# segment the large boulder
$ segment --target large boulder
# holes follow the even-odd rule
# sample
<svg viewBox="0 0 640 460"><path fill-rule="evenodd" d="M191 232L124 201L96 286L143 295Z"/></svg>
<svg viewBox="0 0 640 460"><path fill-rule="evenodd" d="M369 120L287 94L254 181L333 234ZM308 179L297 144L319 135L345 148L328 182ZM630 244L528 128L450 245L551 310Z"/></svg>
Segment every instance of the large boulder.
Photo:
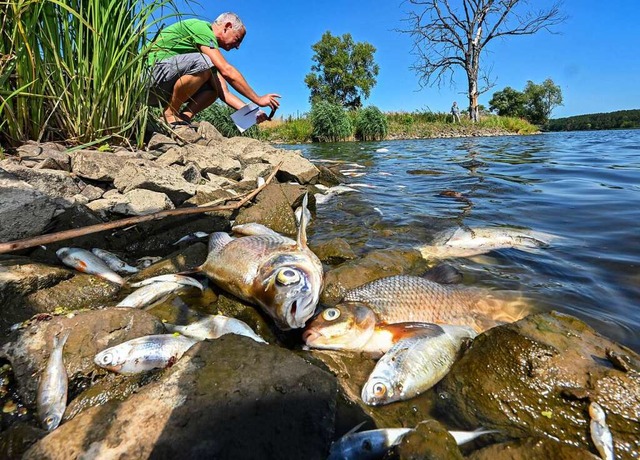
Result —
<svg viewBox="0 0 640 460"><path fill-rule="evenodd" d="M61 170L43 169L36 169L25 167L13 162L3 162L3 168L19 179L26 182L34 188L47 195L57 198L62 198L68 200L72 200L74 196L81 193L82 189L69 173L69 172Z"/></svg>
<svg viewBox="0 0 640 460"><path fill-rule="evenodd" d="M626 459L636 458L640 448L640 369L636 366L640 359L634 352L603 337L577 318L554 312L528 316L517 322L493 328L478 336L467 351L438 386L440 411L458 424L471 428L480 426L498 430L514 438L537 437L555 439L596 453L590 438L588 405L595 401L605 410L607 423L612 432L617 458Z"/></svg>
<svg viewBox="0 0 640 460"><path fill-rule="evenodd" d="M294 237L297 233L297 227L295 215L289 198L280 184L269 183L256 198L256 204L250 207L241 209L235 220L235 225L239 225L249 223L260 223L279 233Z"/></svg>
<svg viewBox="0 0 640 460"><path fill-rule="evenodd" d="M219 339L196 344L158 380L149 384L123 401L112 401L104 405L85 410L38 442L24 455L24 459L47 458L54 459L83 458L186 458L195 459L214 458L237 459L269 458L290 459L325 459L332 436L336 404L336 384L332 376L282 348L258 343L246 337L227 335Z"/></svg>
<svg viewBox="0 0 640 460"><path fill-rule="evenodd" d="M71 164L73 173L82 178L100 181L113 181L123 168L123 163L128 159L134 159L140 157L136 153L130 152L103 152L95 150L79 150L69 154L71 158Z"/></svg>
<svg viewBox="0 0 640 460"><path fill-rule="evenodd" d="M316 166L308 160L302 156L301 151L287 150L279 149L271 152L265 157L265 161L274 166L282 163L276 177L282 182L295 181L301 184L313 184L317 182L320 172Z"/></svg>

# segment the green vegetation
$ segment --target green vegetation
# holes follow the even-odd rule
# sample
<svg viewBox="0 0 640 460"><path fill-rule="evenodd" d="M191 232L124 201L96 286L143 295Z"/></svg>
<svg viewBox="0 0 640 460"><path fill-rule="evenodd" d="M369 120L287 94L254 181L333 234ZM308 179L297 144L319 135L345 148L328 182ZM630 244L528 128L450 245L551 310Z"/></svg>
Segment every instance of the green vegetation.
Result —
<svg viewBox="0 0 640 460"><path fill-rule="evenodd" d="M101 143L108 139L132 140L138 145L142 144L149 108L144 104L147 92L144 76L147 68L148 37L163 19L153 15L169 4L170 0L71 0L63 2L58 0L39 1L9 1L1 3L0 62L0 118L2 126L0 141L9 145L15 145L30 139L65 141L72 144L87 143Z"/></svg>
<svg viewBox="0 0 640 460"><path fill-rule="evenodd" d="M550 120L546 126L546 130L554 131L591 130L618 129L640 128L640 109L634 110L626 110L607 113L599 113L582 115Z"/></svg>
<svg viewBox="0 0 640 460"><path fill-rule="evenodd" d="M504 90L494 93L492 98L489 102L491 110L503 116L523 117L533 124L544 125L549 119L552 111L555 107L563 105L563 101L561 88L553 83L552 79L546 79L540 86L530 81L527 82L524 92L520 92L510 87L506 87Z"/></svg>
<svg viewBox="0 0 640 460"><path fill-rule="evenodd" d="M380 140L384 139L388 131L388 124L385 116L376 106L371 106L358 111L355 121L355 135L356 139L364 141L375 140Z"/></svg>
<svg viewBox="0 0 640 460"><path fill-rule="evenodd" d="M311 112L309 117L312 125L312 139L322 142L335 142L349 138L353 133L353 128L351 120L341 105L328 103L330 102L321 101L313 105Z"/></svg>
<svg viewBox="0 0 640 460"><path fill-rule="evenodd" d="M218 101L205 109L196 116L196 121L207 121L217 128L220 133L226 137L242 136L246 137L257 138L261 137L257 126L255 125L242 133L241 134L230 116L235 110L223 103Z"/></svg>
<svg viewBox="0 0 640 460"><path fill-rule="evenodd" d="M314 53L312 60L316 63L311 67L312 72L305 77L305 81L311 92L310 101L312 105L316 102L327 101L333 104L338 104L348 108L356 109L362 107L362 98L368 98L371 90L375 85L379 67L374 61L375 47L365 42L355 42L350 34L345 34L340 37L334 36L328 31L323 34L320 41L312 46Z"/></svg>

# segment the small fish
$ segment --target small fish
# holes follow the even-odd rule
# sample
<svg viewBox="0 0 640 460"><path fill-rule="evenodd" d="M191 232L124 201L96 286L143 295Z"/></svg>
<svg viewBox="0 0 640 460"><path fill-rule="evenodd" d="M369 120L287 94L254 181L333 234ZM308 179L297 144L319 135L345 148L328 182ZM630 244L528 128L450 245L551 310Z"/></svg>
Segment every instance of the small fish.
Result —
<svg viewBox="0 0 640 460"><path fill-rule="evenodd" d="M385 148L378 148L380 149L376 149L375 152L381 153L385 153L389 152L389 149Z"/></svg>
<svg viewBox="0 0 640 460"><path fill-rule="evenodd" d="M342 185L338 185L333 187L328 188L324 194L320 193L313 194L315 198L317 205L326 203L330 199L335 196L338 195L351 192L360 192L360 191L351 187L346 186Z"/></svg>
<svg viewBox="0 0 640 460"><path fill-rule="evenodd" d="M108 251L98 248L94 248L90 251L102 260L113 270L118 273L129 274L137 273L140 269L135 268L119 258L114 254Z"/></svg>
<svg viewBox="0 0 640 460"><path fill-rule="evenodd" d="M136 265L139 268L144 269L142 268L147 268L162 259L162 257L156 256L147 256L141 258L137 260Z"/></svg>
<svg viewBox="0 0 640 460"><path fill-rule="evenodd" d="M198 339L172 334L161 334L140 337L106 349L98 353L93 360L95 364L110 371L127 375L140 373L172 366L190 348L197 343Z"/></svg>
<svg viewBox="0 0 640 460"><path fill-rule="evenodd" d="M591 438L600 456L604 460L614 460L615 458L612 434L606 422L606 416L602 407L597 402L591 402L589 408L589 414L591 418L590 425Z"/></svg>
<svg viewBox="0 0 640 460"><path fill-rule="evenodd" d="M105 264L103 260L96 256L90 251L79 248L64 247L57 250L56 254L64 264L82 272L95 275L107 280L121 285L125 285L125 280Z"/></svg>
<svg viewBox="0 0 640 460"><path fill-rule="evenodd" d="M70 332L66 332L61 338L54 337L52 350L46 367L41 377L37 394L37 409L38 417L43 427L48 431L54 430L61 422L66 406L67 399L68 379L67 373L63 361L63 349L69 336Z"/></svg>
<svg viewBox="0 0 640 460"><path fill-rule="evenodd" d="M209 244L209 254L205 262L199 269L221 288L250 303L259 305L272 318L280 329L285 330L303 327L313 314L318 302L323 280L322 264L315 254L308 248L306 234L307 216L304 211L298 227L297 241L273 232L234 238L223 232L212 233ZM302 207L307 208L308 196L304 196Z"/></svg>
<svg viewBox="0 0 640 460"><path fill-rule="evenodd" d="M458 326L441 326L443 330L440 335L425 337L416 336L399 341L377 362L362 390L361 396L364 403L370 405L382 405L397 401L409 399L418 395L429 389L442 379L449 371L456 360L461 346L464 340L473 338L477 335L471 328Z"/></svg>
<svg viewBox="0 0 640 460"><path fill-rule="evenodd" d="M140 308L149 306L165 298L171 294L185 288L192 286L192 284L184 284L169 281L165 282L155 282L141 287L127 296L115 306L119 308ZM203 289L201 285L199 289Z"/></svg>
<svg viewBox="0 0 640 460"><path fill-rule="evenodd" d="M370 353L374 356L379 357L390 349L394 344L403 339L416 336L439 335L443 330L440 326L428 323L403 323L391 324L379 323L374 312L368 307L354 303L343 303L333 307L327 308L314 318L305 329L302 337L308 347L320 349L357 351Z"/></svg>
<svg viewBox="0 0 640 460"><path fill-rule="evenodd" d="M471 441L477 438L486 434L494 433L498 433L498 430L484 430L482 427L473 431L449 431L456 441L457 445L461 445Z"/></svg>
<svg viewBox="0 0 640 460"><path fill-rule="evenodd" d="M240 320L220 315L209 315L188 325L184 326L165 323L165 326L169 332L177 332L186 336L199 340L216 339L226 334L233 334L246 336L258 342L267 343L264 339L255 333L247 324Z"/></svg>
<svg viewBox="0 0 640 460"><path fill-rule="evenodd" d="M368 430L355 433L349 432L331 445L330 452L327 460L372 460L381 458L391 448L399 444L404 436L408 433L414 430L410 428L384 428L382 429Z"/></svg>
<svg viewBox="0 0 640 460"><path fill-rule="evenodd" d="M525 251L532 252L549 245L551 241L559 239L556 235L535 231L502 227L474 228L466 229L461 227L443 231L436 235L432 244L423 246L417 248L425 259L438 258L469 257L490 252L490 251L508 248L513 248Z"/></svg>
<svg viewBox="0 0 640 460"><path fill-rule="evenodd" d="M181 238L172 244L173 245L177 245L184 242L189 242L201 239L206 237L210 234L208 233L200 231L199 231L187 235Z"/></svg>
<svg viewBox="0 0 640 460"><path fill-rule="evenodd" d="M370 188L377 188L377 186L371 184L363 183L351 183L349 184L351 187Z"/></svg>
<svg viewBox="0 0 640 460"><path fill-rule="evenodd" d="M379 213L380 216L384 216L383 212L377 207L372 208L378 213Z"/></svg>
<svg viewBox="0 0 640 460"><path fill-rule="evenodd" d="M188 276L176 274L166 274L148 278L139 282L129 284L132 287L141 287L149 285L156 283L174 283L186 286L192 286L197 288L202 291L204 288L200 282L193 278Z"/></svg>

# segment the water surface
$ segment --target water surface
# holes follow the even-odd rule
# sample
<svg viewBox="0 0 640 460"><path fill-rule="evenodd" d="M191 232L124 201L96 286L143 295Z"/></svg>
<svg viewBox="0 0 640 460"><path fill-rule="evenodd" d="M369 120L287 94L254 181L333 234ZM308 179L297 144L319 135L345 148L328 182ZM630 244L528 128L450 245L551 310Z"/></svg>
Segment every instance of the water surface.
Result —
<svg viewBox="0 0 640 460"><path fill-rule="evenodd" d="M322 241L342 236L361 255L374 249L413 247L430 243L436 231L460 225L472 227L505 226L537 230L562 237L550 246L533 253L507 248L471 258L452 259L448 261L464 272L464 283L498 289L518 289L534 299L537 309L552 309L577 316L605 335L638 351L640 346L640 130L553 133L531 136L443 139L281 146L300 150L311 160L341 160L356 163L366 168L344 165L343 169L356 169L367 174L348 181L373 186L358 193L343 194L320 206L310 232L312 241ZM452 191L460 193L462 198L450 197Z"/></svg>

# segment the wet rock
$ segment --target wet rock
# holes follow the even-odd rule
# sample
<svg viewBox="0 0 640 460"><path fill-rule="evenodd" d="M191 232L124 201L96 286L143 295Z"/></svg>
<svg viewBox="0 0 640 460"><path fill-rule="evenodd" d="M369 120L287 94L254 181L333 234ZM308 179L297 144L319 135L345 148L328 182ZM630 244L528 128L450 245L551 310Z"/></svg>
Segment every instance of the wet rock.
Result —
<svg viewBox="0 0 640 460"><path fill-rule="evenodd" d="M41 234L54 216L62 207L51 198L26 182L21 180L0 168L0 190L2 190L2 198L0 202L0 242L5 242L29 237Z"/></svg>
<svg viewBox="0 0 640 460"><path fill-rule="evenodd" d="M346 261L355 259L357 256L350 246L347 241L342 238L335 238L331 240L317 244L310 245L311 250L315 253L322 262L331 265L337 265Z"/></svg>
<svg viewBox="0 0 640 460"><path fill-rule="evenodd" d="M282 348L257 343L245 337L227 335L219 339L196 344L172 367L163 373L158 381L149 384L123 402L113 401L101 406L86 410L39 441L25 454L24 458L67 458L80 456L110 458L126 457L145 458L247 458L315 459L326 458L332 433L336 394L335 380L329 375Z"/></svg>
<svg viewBox="0 0 640 460"><path fill-rule="evenodd" d="M572 460L576 459L593 460L599 460L600 457L592 454L586 450L550 439L528 438L525 439L492 445L471 453L467 458L469 460L508 460L517 459L540 460Z"/></svg>
<svg viewBox="0 0 640 460"><path fill-rule="evenodd" d="M605 338L576 318L558 313L553 312L529 316L515 323L493 328L477 337L467 351L437 388L440 397L438 408L455 423L470 428L481 426L498 430L512 437L546 437L596 452L590 439L588 407L591 401L597 402L605 411L607 424L612 431L617 458L634 458L640 450L640 374L632 369L627 372L615 368L607 356L612 352L638 358L637 354Z"/></svg>
<svg viewBox="0 0 640 460"><path fill-rule="evenodd" d="M248 208L244 208L240 210L235 220L235 225L239 225L254 222L262 224L279 233L290 236L297 235L297 228L295 216L289 200L280 185L271 183L266 186L256 198L256 204Z"/></svg>
<svg viewBox="0 0 640 460"><path fill-rule="evenodd" d="M319 302L329 305L334 305L341 299L347 291L371 281L388 276L403 274L419 274L424 272L427 268L426 262L418 251L389 249L369 252L365 257L345 263L325 273L324 288Z"/></svg>
<svg viewBox="0 0 640 460"><path fill-rule="evenodd" d="M101 310L80 312L70 316L35 317L24 328L11 333L9 341L0 348L0 357L8 360L12 366L20 395L25 403L34 407L39 376L44 369L50 353L54 336L63 331L71 331L63 352L63 358L70 381L97 372L107 372L98 369L93 362L96 353L109 347L141 336L160 333L165 331L160 321L146 312L134 309L109 308Z"/></svg>
<svg viewBox="0 0 640 460"><path fill-rule="evenodd" d="M409 433L403 437L401 443L395 448L398 460L438 460L443 459L460 460L464 459L453 436L448 433L447 429L435 420L428 420L418 424L415 431Z"/></svg>
<svg viewBox="0 0 640 460"><path fill-rule="evenodd" d="M323 165L320 165L315 167L317 167L319 171L318 182L323 185L328 186L333 186L338 185L345 182L346 178L341 173L334 171Z"/></svg>
<svg viewBox="0 0 640 460"><path fill-rule="evenodd" d="M72 169L73 173L82 178L100 181L113 181L123 168L123 163L128 159L138 158L136 154L131 152L122 153L108 152L103 152L95 150L81 150L70 153Z"/></svg>
<svg viewBox="0 0 640 460"><path fill-rule="evenodd" d="M17 424L0 433L0 458L7 460L19 460L32 444L44 437L48 433L44 430L27 424Z"/></svg>

